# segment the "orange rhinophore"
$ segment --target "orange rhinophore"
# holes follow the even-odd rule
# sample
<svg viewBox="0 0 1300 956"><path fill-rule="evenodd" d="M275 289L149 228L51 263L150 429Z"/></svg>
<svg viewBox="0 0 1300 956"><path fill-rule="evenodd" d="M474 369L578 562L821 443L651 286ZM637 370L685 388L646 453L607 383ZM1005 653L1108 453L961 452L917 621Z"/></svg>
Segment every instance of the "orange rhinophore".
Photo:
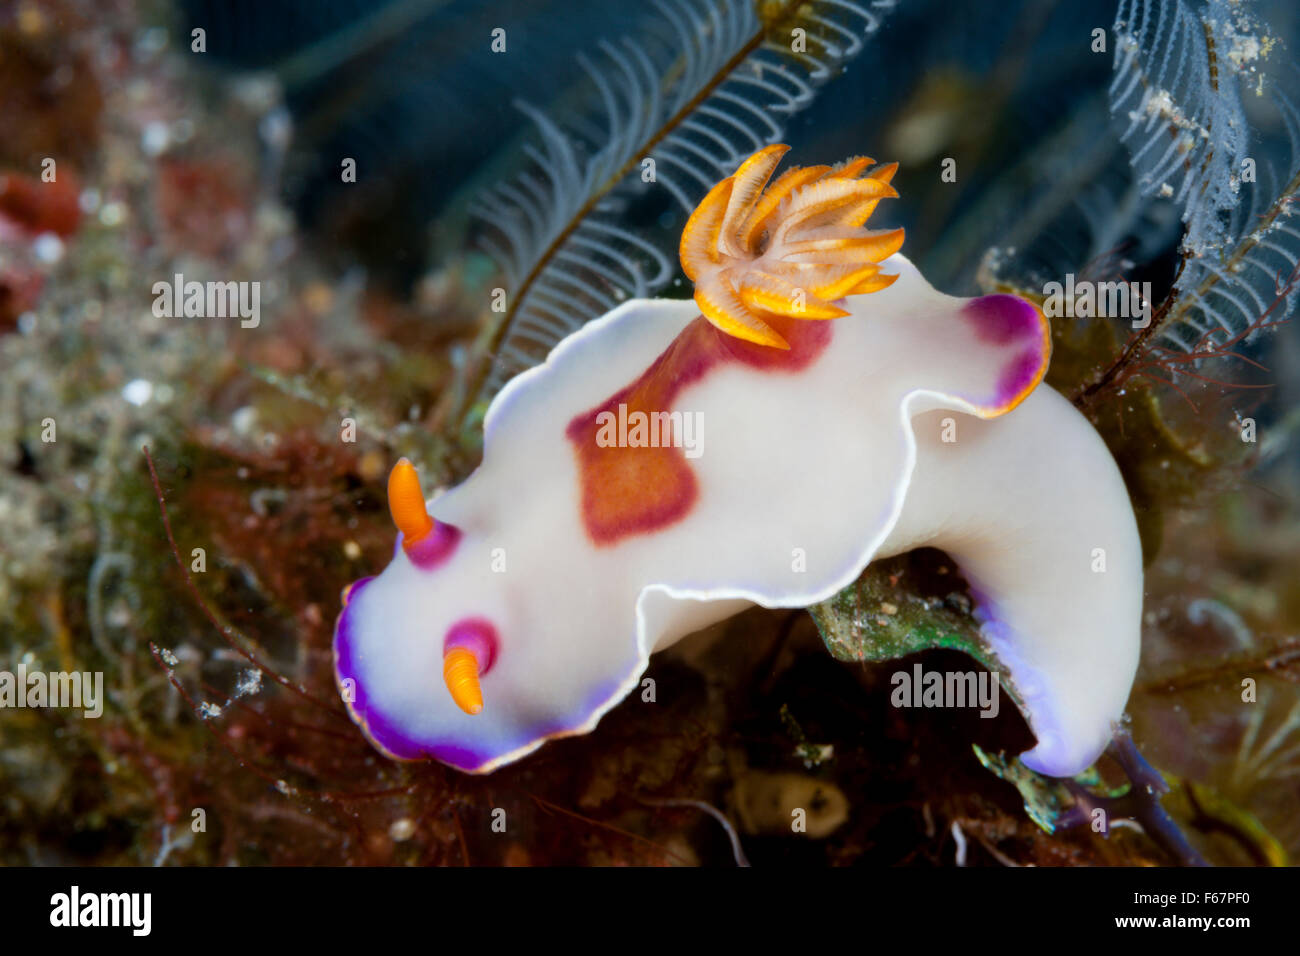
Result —
<svg viewBox="0 0 1300 956"><path fill-rule="evenodd" d="M483 697L479 679L480 673L480 665L474 653L466 647L455 646L447 649L444 657L443 676L448 689L456 705L466 713L471 715L478 714L483 708Z"/></svg>
<svg viewBox="0 0 1300 956"><path fill-rule="evenodd" d="M435 522L428 513L415 468L407 458L401 458L390 473L387 490L390 510L394 523L403 536L403 547L408 548L428 535L435 528Z"/></svg>

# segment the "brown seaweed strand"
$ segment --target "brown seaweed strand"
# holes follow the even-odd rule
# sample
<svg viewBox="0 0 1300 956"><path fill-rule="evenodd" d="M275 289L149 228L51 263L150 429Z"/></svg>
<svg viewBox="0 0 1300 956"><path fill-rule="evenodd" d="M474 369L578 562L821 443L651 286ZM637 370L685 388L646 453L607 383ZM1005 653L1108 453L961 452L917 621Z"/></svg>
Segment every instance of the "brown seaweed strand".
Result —
<svg viewBox="0 0 1300 956"><path fill-rule="evenodd" d="M165 499L148 445L141 447L147 464L166 535L175 561L182 574L186 586L205 617L219 631L226 642L234 651L277 683L334 716L346 720L346 715L339 709L322 700L264 663L242 645L233 635L244 636L235 628L220 621L210 607L195 583L191 573L183 561L173 534Z"/></svg>
<svg viewBox="0 0 1300 956"><path fill-rule="evenodd" d="M1177 277L1173 289L1155 312L1149 325L1130 338L1118 357L1090 384L1075 393L1072 397L1074 404L1081 408L1089 407L1100 393L1127 377L1128 368L1140 354L1146 351L1151 339L1170 324L1179 320L1223 278L1221 274L1233 274L1236 268L1254 248L1283 210L1300 192L1300 170L1295 175L1261 219L1260 224L1250 231L1237 245L1221 271L1213 271L1202 281L1193 297L1179 294ZM1186 256L1179 271L1180 277L1188 260Z"/></svg>

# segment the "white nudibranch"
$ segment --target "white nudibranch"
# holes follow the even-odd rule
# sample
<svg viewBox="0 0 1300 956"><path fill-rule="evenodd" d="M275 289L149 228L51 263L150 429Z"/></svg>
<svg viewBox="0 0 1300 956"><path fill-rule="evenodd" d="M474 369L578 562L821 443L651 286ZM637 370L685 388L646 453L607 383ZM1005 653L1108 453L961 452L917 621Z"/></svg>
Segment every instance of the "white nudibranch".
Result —
<svg viewBox="0 0 1300 956"><path fill-rule="evenodd" d="M1048 324L1038 307L1012 294L959 299L938 293L898 251L903 232L862 229L879 199L894 196L891 165L860 177L873 160L791 170L763 189L786 147L763 149L711 191L688 223L682 241L683 266L696 285L695 301L631 300L560 342L544 364L512 379L487 410L483 462L467 480L426 505L410 462L398 462L388 492L401 543L387 569L348 588L335 634L336 677L351 714L375 746L395 759L433 759L480 774L521 758L551 738L586 733L637 685L652 653L745 607L796 608L824 600L854 581L870 561L925 546L945 549L970 582L984 636L1003 665L1038 744L1022 756L1027 765L1050 776L1080 773L1104 750L1123 711L1137 665L1143 582L1140 544L1126 487L1104 443L1072 405L1041 382L1051 352ZM694 448L681 447L689 422Z"/></svg>

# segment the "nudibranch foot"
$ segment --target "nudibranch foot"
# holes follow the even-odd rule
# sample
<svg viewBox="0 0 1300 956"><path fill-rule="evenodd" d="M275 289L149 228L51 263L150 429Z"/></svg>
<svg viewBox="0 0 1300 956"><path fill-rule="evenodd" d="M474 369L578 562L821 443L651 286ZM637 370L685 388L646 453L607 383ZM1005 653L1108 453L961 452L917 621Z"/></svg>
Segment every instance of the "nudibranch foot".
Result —
<svg viewBox="0 0 1300 956"><path fill-rule="evenodd" d="M883 557L925 546L941 548L957 563L971 587L985 640L1007 672L1038 744L1020 757L1029 768L1051 776L1073 776L1093 763L1109 742L1113 723L1122 715L1138 662L1143 586L1141 546L1124 482L1106 446L1086 419L1055 391L1041 387L1009 414L989 421L960 420L954 437L937 411L913 419L917 450L915 470L902 513L879 554Z"/></svg>

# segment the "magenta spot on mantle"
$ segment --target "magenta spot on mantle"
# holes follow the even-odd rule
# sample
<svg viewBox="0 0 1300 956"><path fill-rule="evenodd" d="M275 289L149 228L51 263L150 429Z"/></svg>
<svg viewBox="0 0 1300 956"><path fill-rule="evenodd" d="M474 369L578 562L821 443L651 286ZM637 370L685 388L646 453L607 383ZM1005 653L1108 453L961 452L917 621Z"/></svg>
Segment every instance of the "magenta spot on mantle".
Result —
<svg viewBox="0 0 1300 956"><path fill-rule="evenodd" d="M998 345L1004 345L1020 340L1041 341L1043 336L1042 320L1036 307L1018 296L1000 293L988 295L973 299L963 307L963 314L974 325L979 340Z"/></svg>
<svg viewBox="0 0 1300 956"><path fill-rule="evenodd" d="M1003 368L998 382L996 402L1000 406L1008 405L1027 392L1034 386L1042 365L1042 355L1040 350L1031 349L1023 352Z"/></svg>
<svg viewBox="0 0 1300 956"><path fill-rule="evenodd" d="M1050 348L1049 329L1045 318L1037 307L1026 300L1012 294L992 294L973 299L962 308L961 316L971 323L979 341L1014 350L1015 356L1003 366L997 382L994 403L997 408L1004 410L1016 404L1036 386L1045 370Z"/></svg>
<svg viewBox="0 0 1300 956"><path fill-rule="evenodd" d="M474 617L456 621L448 631L444 641L444 655L453 648L464 648L470 651L478 662L480 675L486 674L494 662L499 645L498 633L492 623L484 617Z"/></svg>
<svg viewBox="0 0 1300 956"><path fill-rule="evenodd" d="M453 525L438 521L432 531L415 543L404 549L406 554L414 565L422 570L432 570L446 561L454 552L462 536L462 532Z"/></svg>

